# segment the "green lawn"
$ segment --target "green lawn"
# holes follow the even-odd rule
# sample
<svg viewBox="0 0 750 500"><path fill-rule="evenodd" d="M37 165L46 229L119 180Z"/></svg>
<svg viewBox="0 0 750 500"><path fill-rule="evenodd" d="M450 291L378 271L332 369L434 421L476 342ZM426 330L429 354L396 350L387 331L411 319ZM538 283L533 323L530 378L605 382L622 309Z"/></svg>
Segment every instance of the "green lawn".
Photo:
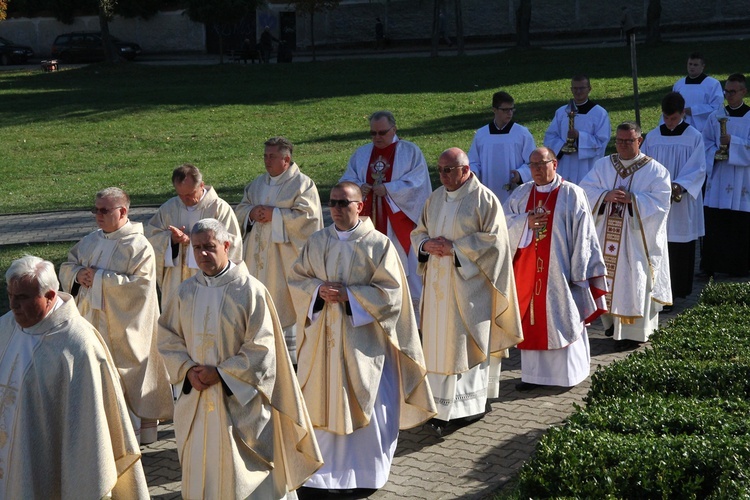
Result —
<svg viewBox="0 0 750 500"><path fill-rule="evenodd" d="M170 171L183 162L195 163L221 195L234 204L240 199L243 186L262 171L263 141L273 135L286 135L296 144L295 159L319 186L323 199L341 174L353 149L369 140L366 115L380 108L391 109L397 117L400 136L420 144L431 166L441 151L453 145L468 149L475 129L490 120L490 95L501 88L510 92L517 100L516 120L529 127L539 143L555 109L569 99L569 77L576 73L589 73L593 87L592 97L610 111L612 123L634 118L629 56L624 47L594 49L510 51L484 56L397 59L350 60L282 65L151 66L134 64L96 65L50 73L35 71L6 71L0 73L0 127L2 131L0 174L4 181L0 213L9 213L89 206L96 190L116 184L130 193L135 204L160 204L171 196ZM657 123L659 100L685 71L686 54L699 49L709 57L709 72L720 78L744 69L736 64L749 59L750 41L727 41L689 45L669 44L656 48L639 47L639 59L642 123L647 131Z"/></svg>

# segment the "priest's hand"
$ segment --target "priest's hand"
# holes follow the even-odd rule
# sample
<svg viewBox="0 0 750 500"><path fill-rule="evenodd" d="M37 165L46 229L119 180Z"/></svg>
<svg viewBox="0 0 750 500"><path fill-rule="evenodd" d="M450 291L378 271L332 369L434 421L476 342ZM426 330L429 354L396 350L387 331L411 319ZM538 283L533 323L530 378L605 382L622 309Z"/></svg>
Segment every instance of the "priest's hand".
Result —
<svg viewBox="0 0 750 500"><path fill-rule="evenodd" d="M385 197L387 195L387 191L384 184L379 184L374 186L373 187L372 189L374 194L381 197Z"/></svg>
<svg viewBox="0 0 750 500"><path fill-rule="evenodd" d="M422 246L422 252L441 257L453 255L453 242L441 236L436 238L428 239Z"/></svg>
<svg viewBox="0 0 750 500"><path fill-rule="evenodd" d="M605 196L604 201L608 202L617 203L621 203L628 204L632 202L632 198L630 193L626 191L620 189L616 189L608 192Z"/></svg>
<svg viewBox="0 0 750 500"><path fill-rule="evenodd" d="M263 223L267 223L272 221L274 207L265 205L256 205L251 211L249 217L256 222Z"/></svg>
<svg viewBox="0 0 750 500"><path fill-rule="evenodd" d="M319 293L320 298L327 302L335 303L346 302L349 300L346 288L342 283L332 282L325 281L319 288Z"/></svg>
<svg viewBox="0 0 750 500"><path fill-rule="evenodd" d="M548 221L548 213L536 214L532 212L529 212L528 217L528 225L529 229L533 230L537 230L545 227Z"/></svg>
<svg viewBox="0 0 750 500"><path fill-rule="evenodd" d="M220 377L218 371L215 366L201 365L197 365L189 369L187 376L192 386L198 391L202 391L220 382Z"/></svg>
<svg viewBox="0 0 750 500"><path fill-rule="evenodd" d="M522 179L519 172L516 170L511 170L510 175L510 184L520 185L522 183Z"/></svg>
<svg viewBox="0 0 750 500"><path fill-rule="evenodd" d="M175 227L170 225L168 228L172 233L171 240L173 244L189 244L190 240L189 235L185 232L186 227L184 225L180 228Z"/></svg>
<svg viewBox="0 0 750 500"><path fill-rule="evenodd" d="M367 183L363 183L360 187L362 192L363 197L365 197L369 194L372 189L372 185L371 185Z"/></svg>
<svg viewBox="0 0 750 500"><path fill-rule="evenodd" d="M82 286L86 288L90 288L93 284L95 274L96 270L92 268L83 268L77 273L76 278L76 282Z"/></svg>

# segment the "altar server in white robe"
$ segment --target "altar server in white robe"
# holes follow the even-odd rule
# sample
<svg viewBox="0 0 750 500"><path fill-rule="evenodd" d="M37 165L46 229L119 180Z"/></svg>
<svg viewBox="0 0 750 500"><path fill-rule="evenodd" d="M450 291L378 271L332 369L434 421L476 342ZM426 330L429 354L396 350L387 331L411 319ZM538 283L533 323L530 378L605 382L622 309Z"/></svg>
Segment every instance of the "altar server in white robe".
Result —
<svg viewBox="0 0 750 500"><path fill-rule="evenodd" d="M411 246L410 233L414 228L422 207L432 191L431 182L426 161L422 152L416 144L399 138L396 133L397 129L395 117L389 110L374 112L369 118L372 143L359 147L350 158L347 168L339 182L353 182L360 186L364 197L362 216L370 217L376 229L390 238L401 260L408 282L413 304L417 304L421 295L421 281L416 273L417 263L416 253Z"/></svg>
<svg viewBox="0 0 750 500"><path fill-rule="evenodd" d="M156 257L156 273L163 307L170 300L180 283L198 272L199 268L190 249L190 235L192 227L197 221L206 218L215 218L225 225L231 237L230 259L234 261L242 260L242 240L239 226L235 214L230 205L219 197L213 187L205 185L202 175L197 167L186 163L173 170L172 183L177 195L162 205L148 223L146 230L146 235L153 246Z"/></svg>
<svg viewBox="0 0 750 500"><path fill-rule="evenodd" d="M424 359L405 276L393 242L374 228L370 218L358 219L363 206L361 188L355 183L343 182L332 188L329 202L333 224L311 236L292 270L290 282L301 328L298 333L298 376L320 446L325 464L305 485L310 488L336 490L380 488L387 482L400 430L419 426L434 415L434 402L425 375Z"/></svg>
<svg viewBox="0 0 750 500"><path fill-rule="evenodd" d="M128 414L117 371L103 340L95 329L79 314L73 299L69 294L56 292L59 286L53 263L28 255L12 262L5 275L11 312L0 317L0 382L2 386L2 411L0 415L0 498L11 499L53 498L70 499L148 499L149 495L138 445Z"/></svg>
<svg viewBox="0 0 750 500"><path fill-rule="evenodd" d="M586 175L596 161L603 156L611 134L610 120L607 111L589 98L591 87L589 78L583 74L572 77L571 84L571 90L576 107L573 120L574 126L570 128L570 122L568 105L558 108L544 136L544 145L554 151L558 159L558 166L557 173L566 181L576 184ZM566 152L562 151L568 140L572 141L576 152Z"/></svg>
<svg viewBox="0 0 750 500"><path fill-rule="evenodd" d="M424 281L421 322L422 339L428 375L438 412L431 424L440 433L450 420L462 419L466 422L478 419L485 413L487 398L498 398L501 358L507 357L507 350L523 339L512 266L512 255L502 206L496 196L477 179L470 169L467 154L458 148L451 148L441 153L438 163L441 185L430 197L412 237L413 245L419 249L420 271Z"/></svg>
<svg viewBox="0 0 750 500"><path fill-rule="evenodd" d="M506 92L500 91L493 94L492 100L493 120L487 125L477 130L468 153L471 169L481 183L492 191L501 202L505 201L513 189L522 183L530 180L530 171L526 163L535 146L534 139L528 129L514 121L515 102L512 96Z"/></svg>
<svg viewBox="0 0 750 500"><path fill-rule="evenodd" d="M172 418L173 400L166 371L157 347L157 324L159 312L155 273L155 258L152 248L144 234L142 224L130 222L128 216L130 201L127 193L115 186L97 192L93 212L100 229L87 235L70 250L67 261L61 264L60 279L63 290L72 294L81 313L101 334L109 348L120 376L136 434L141 444L149 444L157 440L157 420L168 420Z"/></svg>
<svg viewBox="0 0 750 500"><path fill-rule="evenodd" d="M706 151L707 177L704 202L706 231L702 264L703 270L710 275L715 272L728 273L734 276L748 276L750 272L750 181L750 107L744 101L747 91L747 83L744 75L737 73L729 76L725 84L727 106L712 114L703 132L704 143ZM721 132L720 119L726 119L726 135ZM717 153L723 149L726 155L717 159Z"/></svg>
<svg viewBox="0 0 750 500"><path fill-rule="evenodd" d="M682 95L676 92L671 92L664 97L661 103L663 124L648 133L641 148L642 152L663 165L669 171L672 185L671 203L667 225L670 275L673 296L685 298L692 293L695 268L696 240L704 235L704 218L702 189L706 178L706 165L704 144L701 133L684 120L685 101Z"/></svg>
<svg viewBox="0 0 750 500"><path fill-rule="evenodd" d="M607 313L602 316L606 336L614 336L614 340L627 340L644 343L658 326L658 316L663 306L672 304L667 239L667 221L672 190L669 173L663 166L639 150L643 140L640 127L635 122L624 122L616 128L616 143L617 153L600 159L580 184L587 194L607 269Z"/></svg>
<svg viewBox="0 0 750 500"><path fill-rule="evenodd" d="M675 83L672 90L681 94L685 100L685 121L701 132L710 123L709 116L722 106L724 98L721 83L705 73L705 58L701 53L695 52L689 55L687 62L687 75Z"/></svg>
<svg viewBox="0 0 750 500"><path fill-rule="evenodd" d="M181 284L174 299L169 301L159 321L159 347L178 395L175 407L175 434L182 473L182 496L186 499L208 498L212 499L249 498L262 500L295 497L294 491L323 463L286 347L276 310L265 287L248 273L244 262L234 263L229 260L230 237L223 223L213 219L203 219L192 226L191 243L201 272Z"/></svg>
<svg viewBox="0 0 750 500"><path fill-rule="evenodd" d="M515 387L520 391L527 391L539 386L555 386L572 387L586 379L590 371L590 349L586 326L606 311L604 296L606 292L605 265L585 192L556 173L557 161L553 152L547 146L535 150L529 158L533 181L523 185L514 191L504 205L511 247L514 254L514 271L523 328L524 340L517 346L521 351L521 382Z"/></svg>
<svg viewBox="0 0 750 500"><path fill-rule="evenodd" d="M272 297L283 328L287 346L292 362L296 364L296 315L288 284L289 272L303 245L312 234L324 226L319 196L314 182L306 175L301 172L298 166L292 159L293 144L285 137L273 137L265 142L264 161L267 172L261 175L246 186L244 196L235 211L243 233L244 259L250 273L265 285Z"/></svg>

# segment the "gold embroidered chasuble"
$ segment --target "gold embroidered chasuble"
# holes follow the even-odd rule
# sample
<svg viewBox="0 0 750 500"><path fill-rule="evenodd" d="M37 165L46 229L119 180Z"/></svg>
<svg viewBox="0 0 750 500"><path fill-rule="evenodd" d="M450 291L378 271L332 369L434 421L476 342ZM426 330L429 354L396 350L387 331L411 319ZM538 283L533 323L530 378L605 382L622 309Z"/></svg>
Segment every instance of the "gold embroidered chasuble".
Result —
<svg viewBox="0 0 750 500"><path fill-rule="evenodd" d="M58 293L63 304L34 326L21 329L10 312L0 318L0 498L17 499L46 498L78 499L83 498L102 498L109 494L115 499L148 499L149 495L138 446L115 367L103 340L92 326L79 315L72 297L65 293Z"/></svg>
<svg viewBox="0 0 750 500"><path fill-rule="evenodd" d="M182 495L186 498L280 498L301 485L323 464L313 430L285 345L276 310L265 287L248 273L245 264L241 262L215 279L207 278L200 273L181 284L176 299L169 303L160 319L159 344L172 383L181 391L175 407L175 432L183 475ZM216 366L224 382L233 394L228 395L221 382L202 391L193 388L185 395L184 387L187 371L196 364Z"/></svg>
<svg viewBox="0 0 750 500"><path fill-rule="evenodd" d="M291 267L298 256L302 247L310 236L324 226L319 196L314 182L307 176L301 173L295 162L285 172L274 178L266 173L258 177L246 187L243 199L236 209L236 214L242 230L244 251L244 260L250 273L265 285L272 297L285 332L296 324L296 314L287 282ZM275 206L273 220L269 223L254 223L248 232L248 218L250 211L257 205ZM294 336L287 336L290 353L295 349Z"/></svg>
<svg viewBox="0 0 750 500"><path fill-rule="evenodd" d="M214 218L226 226L231 238L229 257L233 262L239 262L242 258L242 241L239 225L231 206L219 197L211 186L205 186L206 193L196 206L188 209L179 197L175 196L162 205L146 226L145 233L153 247L156 258L156 271L157 283L161 292L161 303L163 307L176 291L180 282L198 273L198 268L194 261L190 245L180 245L176 259L172 260L171 231L168 229L170 225L179 228L185 226L188 234L195 223L204 218ZM168 261L172 264L167 266Z"/></svg>
<svg viewBox="0 0 750 500"><path fill-rule="evenodd" d="M157 348L157 323L159 311L155 277L155 258L151 246L143 233L143 224L128 222L112 234L98 230L87 235L70 250L67 261L60 268L60 283L64 291L70 292L78 286L74 280L81 269L89 267L97 269L93 285L89 288L79 286L75 300L81 315L99 331L109 348L122 381L129 408L140 418L168 420L172 418L173 404L167 374Z"/></svg>
<svg viewBox="0 0 750 500"><path fill-rule="evenodd" d="M339 435L349 434L369 424L382 373L388 343L397 351L401 400L400 429L418 426L433 416L435 412L432 394L425 378L424 360L406 278L397 253L391 241L376 230L369 219L364 219L346 241L339 240L334 224L317 232L309 239L292 270L290 286L301 325L306 327L298 332L298 377L314 426ZM311 303L316 300L318 287L325 281L341 282L358 303L375 321L356 327L342 303L326 303L312 321L308 317Z"/></svg>
<svg viewBox="0 0 750 500"><path fill-rule="evenodd" d="M422 334L428 371L449 375L463 373L487 360L488 356L507 357L507 349L519 343L523 339L512 266L512 258L503 210L497 198L472 175L459 189L451 202L444 187L437 188L428 200L416 229L412 233L412 244L417 248L427 239L450 234L461 266L456 268L453 258L438 258L431 256L419 265L418 271L423 277L425 290L434 290L437 296L451 297L452 311L439 310L434 303L422 303L422 317L440 315L441 319L435 329L423 328ZM443 219L450 212L450 228L446 228ZM442 348L437 350L430 347L438 345ZM456 205L449 209L446 205Z"/></svg>

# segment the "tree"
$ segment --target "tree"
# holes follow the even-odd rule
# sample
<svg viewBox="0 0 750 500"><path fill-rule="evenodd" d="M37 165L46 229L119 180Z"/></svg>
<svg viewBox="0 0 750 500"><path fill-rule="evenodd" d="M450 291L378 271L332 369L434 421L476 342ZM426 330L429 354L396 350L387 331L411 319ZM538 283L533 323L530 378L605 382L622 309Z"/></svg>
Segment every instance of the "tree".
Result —
<svg viewBox="0 0 750 500"><path fill-rule="evenodd" d="M316 55L314 23L315 12L322 12L335 9L339 4L341 0L293 0L288 3L294 6L296 10L310 16L310 22L311 44L312 48L312 57L313 61L316 61Z"/></svg>
<svg viewBox="0 0 750 500"><path fill-rule="evenodd" d="M222 25L232 25L250 13L255 11L259 1L257 0L188 0L186 12L191 20L219 28L219 42L220 62L223 63L223 56L224 52L223 45Z"/></svg>
<svg viewBox="0 0 750 500"><path fill-rule="evenodd" d="M0 0L0 20L5 20L7 15L7 10L8 6L6 0Z"/></svg>

